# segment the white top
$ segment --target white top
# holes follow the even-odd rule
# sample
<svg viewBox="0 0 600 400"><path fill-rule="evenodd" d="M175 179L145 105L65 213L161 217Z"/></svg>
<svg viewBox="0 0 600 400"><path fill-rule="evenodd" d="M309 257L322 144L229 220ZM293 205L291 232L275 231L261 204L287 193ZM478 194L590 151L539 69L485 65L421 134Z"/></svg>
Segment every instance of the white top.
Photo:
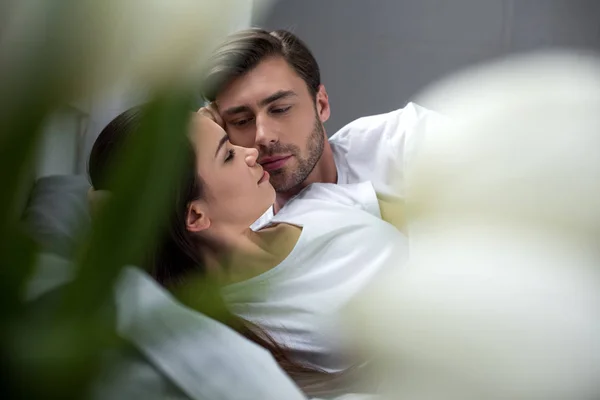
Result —
<svg viewBox="0 0 600 400"><path fill-rule="evenodd" d="M305 400L305 396L285 373L281 370L268 351L248 340L226 326L182 305L145 273L138 269L131 267L124 270L116 287L115 294L118 333L133 344L142 354L144 359L128 364L124 371L128 379L101 385L99 392L106 394L112 392L120 396L99 396L99 398L179 398L237 400L271 399L276 400L284 399ZM132 396L123 396L125 392Z"/></svg>
<svg viewBox="0 0 600 400"><path fill-rule="evenodd" d="M136 267L125 267L114 287L117 333L135 347L135 352L127 346L120 347L117 352L109 351L103 353L102 370L92 384L89 397L93 400L127 400L131 399L158 400L170 399L271 400L308 400L303 393L275 361L269 352L226 326L181 304L149 275ZM72 262L55 255L41 253L36 264L37 269L28 286L27 299L33 300L71 281L75 267Z"/></svg>
<svg viewBox="0 0 600 400"><path fill-rule="evenodd" d="M405 108L382 114L364 117L358 119L346 125L329 138L338 174L337 184L350 184L371 181L377 193L398 199L405 199L405 186L404 173L418 148L426 135L431 133L443 119L439 114L424 108L414 103L408 103ZM266 225L273 217L273 211L272 206L252 225L252 229L257 230Z"/></svg>
<svg viewBox="0 0 600 400"><path fill-rule="evenodd" d="M369 182L351 185L319 184L311 185L290 201L273 219L273 223L283 222L302 226L302 232L296 246L284 261L272 269L254 278L225 287L222 292L226 302L234 313L262 327L278 342L288 347L297 359L328 371L339 371L351 366L341 358L342 351L335 351L339 344L339 330L336 326L337 312L378 274L405 262L408 254L407 239L391 225L381 219L375 191Z"/></svg>

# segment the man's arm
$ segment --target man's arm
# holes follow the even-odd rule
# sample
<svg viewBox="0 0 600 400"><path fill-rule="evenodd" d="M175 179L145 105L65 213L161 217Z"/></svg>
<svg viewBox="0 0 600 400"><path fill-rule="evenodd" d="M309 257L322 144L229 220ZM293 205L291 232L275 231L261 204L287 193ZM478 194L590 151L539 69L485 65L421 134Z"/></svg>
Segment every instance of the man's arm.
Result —
<svg viewBox="0 0 600 400"><path fill-rule="evenodd" d="M346 125L330 138L330 142L337 156L336 163L339 173L343 178L340 183L356 183L370 180L378 193L403 198L405 191L404 176L414 157L428 136L435 134L439 125L443 121L443 117L439 114L413 103L409 103L403 108L383 114L364 117L358 119Z"/></svg>

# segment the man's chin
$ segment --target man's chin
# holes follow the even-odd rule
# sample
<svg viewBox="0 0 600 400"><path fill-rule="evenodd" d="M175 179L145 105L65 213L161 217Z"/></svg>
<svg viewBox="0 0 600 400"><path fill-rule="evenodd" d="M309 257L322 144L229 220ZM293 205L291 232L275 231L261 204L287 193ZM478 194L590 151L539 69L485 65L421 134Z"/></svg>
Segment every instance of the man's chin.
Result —
<svg viewBox="0 0 600 400"><path fill-rule="evenodd" d="M302 184L303 180L299 180L298 175L290 171L297 171L298 166L293 166L286 166L286 167L271 171L269 171L270 177L270 183L274 188L277 193L284 193L296 191Z"/></svg>
<svg viewBox="0 0 600 400"><path fill-rule="evenodd" d="M271 183L275 190L277 194L284 194L292 192L299 192L301 189L301 183L289 182L275 183L275 185L272 181Z"/></svg>
<svg viewBox="0 0 600 400"><path fill-rule="evenodd" d="M270 181L271 185L275 188L276 192L285 191L289 181L289 177L284 169L275 170L269 171L270 177Z"/></svg>
<svg viewBox="0 0 600 400"><path fill-rule="evenodd" d="M290 185L288 182L279 180L271 180L271 184L274 188L277 194L278 193L284 193L288 191L292 188L293 188L293 185Z"/></svg>

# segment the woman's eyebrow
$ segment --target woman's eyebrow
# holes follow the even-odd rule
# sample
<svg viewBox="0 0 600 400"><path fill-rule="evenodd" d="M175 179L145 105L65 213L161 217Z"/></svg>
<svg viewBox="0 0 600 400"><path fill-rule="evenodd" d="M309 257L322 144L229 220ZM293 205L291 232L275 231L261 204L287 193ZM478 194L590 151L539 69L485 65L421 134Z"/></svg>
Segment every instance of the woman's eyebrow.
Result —
<svg viewBox="0 0 600 400"><path fill-rule="evenodd" d="M220 150L223 146L228 140L228 137L226 133L220 140L217 147L215 154L215 159Z"/></svg>

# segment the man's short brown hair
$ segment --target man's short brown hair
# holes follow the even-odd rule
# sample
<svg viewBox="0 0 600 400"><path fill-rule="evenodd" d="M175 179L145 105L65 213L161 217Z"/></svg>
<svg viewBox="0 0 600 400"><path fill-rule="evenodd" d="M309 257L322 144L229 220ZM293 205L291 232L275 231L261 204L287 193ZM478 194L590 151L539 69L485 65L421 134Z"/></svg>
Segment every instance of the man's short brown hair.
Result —
<svg viewBox="0 0 600 400"><path fill-rule="evenodd" d="M291 32L284 30L267 31L262 29L254 28L238 32L230 36L214 53L209 61L203 89L203 97L210 102L215 101L216 97L224 88L228 84L236 78L246 74L264 60L271 57L283 57L298 75L304 80L311 95L315 97L321 83L319 67L314 57L304 42Z"/></svg>

